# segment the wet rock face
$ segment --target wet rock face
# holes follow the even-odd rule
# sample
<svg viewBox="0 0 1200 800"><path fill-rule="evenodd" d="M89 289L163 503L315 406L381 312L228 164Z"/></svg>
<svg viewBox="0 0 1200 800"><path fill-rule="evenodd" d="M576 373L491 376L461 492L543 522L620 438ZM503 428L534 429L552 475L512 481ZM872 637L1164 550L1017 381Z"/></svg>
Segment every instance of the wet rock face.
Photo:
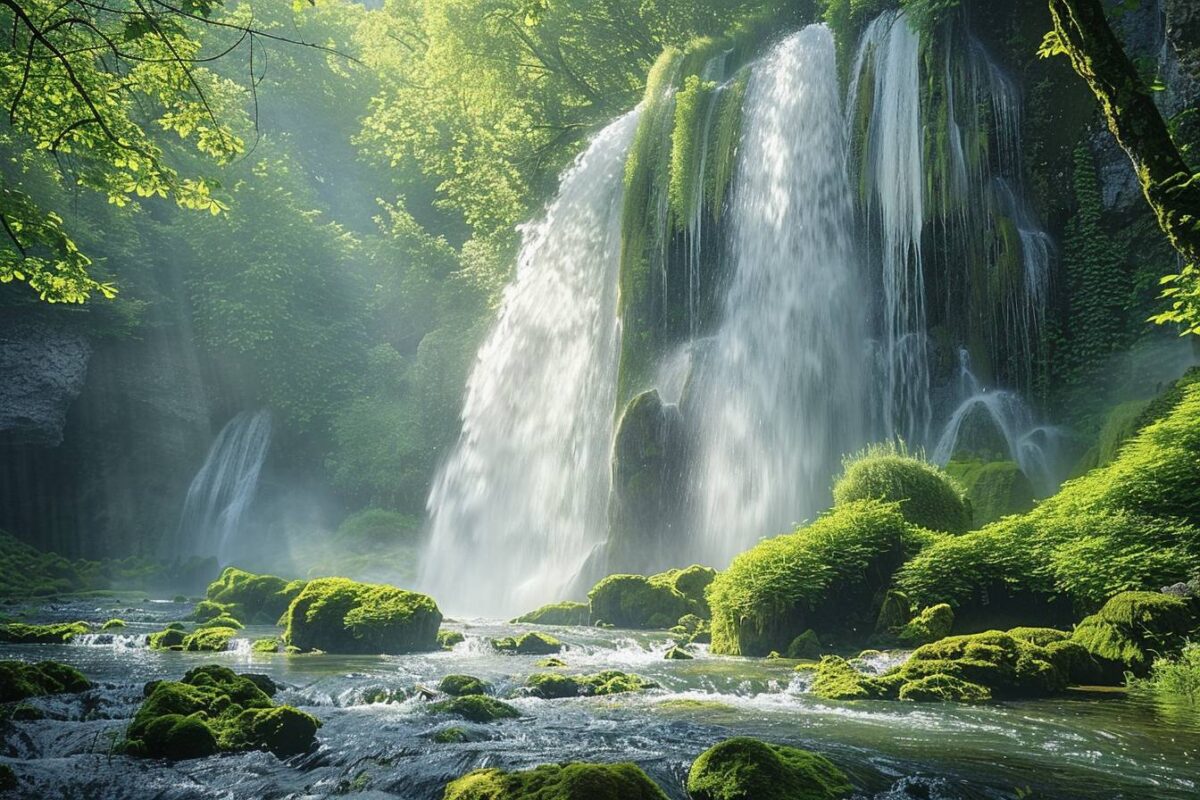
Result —
<svg viewBox="0 0 1200 800"><path fill-rule="evenodd" d="M32 320L0 319L0 413L0 440L8 444L55 446L61 443L68 409L83 389L92 350L90 343L84 336L47 322Z"/></svg>

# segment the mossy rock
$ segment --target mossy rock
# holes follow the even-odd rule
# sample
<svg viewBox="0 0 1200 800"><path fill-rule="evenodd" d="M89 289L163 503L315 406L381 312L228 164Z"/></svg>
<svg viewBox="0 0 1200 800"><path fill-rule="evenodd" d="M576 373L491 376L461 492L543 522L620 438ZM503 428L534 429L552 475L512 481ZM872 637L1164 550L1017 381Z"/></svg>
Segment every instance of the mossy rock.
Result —
<svg viewBox="0 0 1200 800"><path fill-rule="evenodd" d="M291 707L275 705L254 678L237 674L225 667L210 665L192 669L179 681L157 681L146 685L147 696L129 727L121 750L135 756L176 759L204 757L215 753L259 749L285 756L307 751L312 747L320 722L315 717Z"/></svg>
<svg viewBox="0 0 1200 800"><path fill-rule="evenodd" d="M910 599L902 592L889 589L886 593L878 615L875 627L876 632L882 634L895 633L910 621L912 617L912 607Z"/></svg>
<svg viewBox="0 0 1200 800"><path fill-rule="evenodd" d="M1116 682L1126 670L1141 678L1149 672L1155 656L1169 656L1180 651L1190 635L1200 628L1200 621L1187 601L1177 596L1150 592L1123 592L1110 598L1099 611L1080 622L1070 639L1079 644L1104 666L1106 674Z"/></svg>
<svg viewBox="0 0 1200 800"><path fill-rule="evenodd" d="M0 625L0 643L21 644L63 644L67 643L76 636L88 633L89 627L84 621L69 623L37 624L12 623Z"/></svg>
<svg viewBox="0 0 1200 800"><path fill-rule="evenodd" d="M898 698L903 701L926 702L985 702L992 699L990 690L983 686L947 674L937 673L903 683L899 690Z"/></svg>
<svg viewBox="0 0 1200 800"><path fill-rule="evenodd" d="M954 614L950 605L944 603L933 606L926 607L900 629L897 633L898 640L906 646L915 646L930 643L949 636L954 625Z"/></svg>
<svg viewBox="0 0 1200 800"><path fill-rule="evenodd" d="M1054 628L1044 627L1026 627L1011 628L1008 632L1010 636L1044 647L1048 646L1053 643L1068 640L1072 637L1070 632Z"/></svg>
<svg viewBox="0 0 1200 800"><path fill-rule="evenodd" d="M233 605L224 603L215 602L208 600L203 600L196 604L190 617L190 619L196 622L203 623L215 619L223 617L231 617L233 612Z"/></svg>
<svg viewBox="0 0 1200 800"><path fill-rule="evenodd" d="M239 630L244 628L243 624L238 620L228 615L223 615L215 617L197 625L197 629L214 628L229 628Z"/></svg>
<svg viewBox="0 0 1200 800"><path fill-rule="evenodd" d="M563 647L563 643L555 637L535 631L526 633L516 637L503 637L491 640L491 644L494 649L502 653L520 655L547 655L559 653Z"/></svg>
<svg viewBox="0 0 1200 800"><path fill-rule="evenodd" d="M970 505L962 488L947 473L935 466L899 450L884 448L873 448L847 460L843 474L836 482L833 489L835 506L866 500L899 503L904 518L912 524L931 530L952 533L963 533L971 528L972 518Z"/></svg>
<svg viewBox="0 0 1200 800"><path fill-rule="evenodd" d="M540 659L534 664L541 668L563 668L568 666L566 661L557 657L551 656L551 657Z"/></svg>
<svg viewBox="0 0 1200 800"><path fill-rule="evenodd" d="M669 629L671 633L684 643L708 643L712 640L708 620L701 618L694 614L687 614L680 618L675 626Z"/></svg>
<svg viewBox="0 0 1200 800"><path fill-rule="evenodd" d="M1035 497L1033 485L1017 463L1012 461L983 462L954 460L948 463L944 470L964 488L972 510L974 526L980 527L1008 515L1026 512L1033 508Z"/></svg>
<svg viewBox="0 0 1200 800"><path fill-rule="evenodd" d="M496 768L475 770L448 784L442 800L667 800L667 796L633 763L600 764L568 763L543 765L527 771L507 772Z"/></svg>
<svg viewBox="0 0 1200 800"><path fill-rule="evenodd" d="M182 650L186 639L188 635L185 631L178 628L169 627L161 631L149 634L147 640L149 649L162 650Z"/></svg>
<svg viewBox="0 0 1200 800"><path fill-rule="evenodd" d="M844 504L792 533L765 540L735 558L729 568L718 575L708 591L713 613L711 627L713 653L760 656L773 651L786 652L792 640L812 628L823 641L867 639L873 632L885 590L897 568L933 535L914 528L904 519L896 505L870 500Z"/></svg>
<svg viewBox="0 0 1200 800"><path fill-rule="evenodd" d="M398 654L440 649L436 636L443 616L431 597L385 585L361 583L342 578L322 578L309 581L288 607L283 642L303 650L319 650L330 653Z"/></svg>
<svg viewBox="0 0 1200 800"><path fill-rule="evenodd" d="M677 645L670 648L664 653L664 660L691 660L695 658L688 650L683 647Z"/></svg>
<svg viewBox="0 0 1200 800"><path fill-rule="evenodd" d="M529 677L526 682L526 690L528 694L545 699L556 699L583 696L604 696L657 688L656 684L637 675L611 670L589 675L567 676L555 673L537 673Z"/></svg>
<svg viewBox="0 0 1200 800"><path fill-rule="evenodd" d="M186 635L182 641L182 650L192 652L220 652L228 649L230 642L237 634L237 629L226 627L200 628L193 633Z"/></svg>
<svg viewBox="0 0 1200 800"><path fill-rule="evenodd" d="M889 696L886 688L872 677L859 672L845 659L839 656L828 655L821 658L815 668L810 690L816 696L829 700L848 700L881 699Z"/></svg>
<svg viewBox="0 0 1200 800"><path fill-rule="evenodd" d="M276 653L280 651L281 643L279 639L273 637L258 639L252 642L251 647L252 652L259 653Z"/></svg>
<svg viewBox="0 0 1200 800"><path fill-rule="evenodd" d="M123 629L128 626L124 620L117 618L107 620L101 627L101 631L105 631Z"/></svg>
<svg viewBox="0 0 1200 800"><path fill-rule="evenodd" d="M536 624L554 626L585 626L589 624L590 606L586 603L566 601L542 606L536 610L516 618L512 622L517 623Z"/></svg>
<svg viewBox="0 0 1200 800"><path fill-rule="evenodd" d="M461 743L469 741L469 735L467 731L462 728L456 727L441 728L430 737L435 743L444 744L450 744Z"/></svg>
<svg viewBox="0 0 1200 800"><path fill-rule="evenodd" d="M501 720L520 717L520 712L511 705L485 695L477 694L470 694L430 704L429 708L436 713L442 713L454 715L475 723L488 723Z"/></svg>
<svg viewBox="0 0 1200 800"><path fill-rule="evenodd" d="M788 646L786 654L789 659L812 660L820 658L823 646L818 635L810 628L794 639Z"/></svg>
<svg viewBox="0 0 1200 800"><path fill-rule="evenodd" d="M668 629L676 625L681 618L690 615L706 619L710 614L705 595L707 588L716 576L716 571L696 564L685 569L669 571L650 576L624 574L609 576L597 583L589 593L590 618L593 623L601 621L615 627L639 629Z"/></svg>
<svg viewBox="0 0 1200 800"><path fill-rule="evenodd" d="M451 650L457 645L465 641L465 635L459 631L447 630L439 630L437 636L437 642L440 648L444 650Z"/></svg>
<svg viewBox="0 0 1200 800"><path fill-rule="evenodd" d="M822 756L798 748L768 743L746 737L737 737L717 744L700 755L692 765L687 779L687 790L692 800L833 800L847 796L853 789L846 775L830 761Z"/></svg>
<svg viewBox="0 0 1200 800"><path fill-rule="evenodd" d="M453 696L458 697L476 694L480 695L489 694L489 687L487 683L473 676L456 674L444 676L440 682L438 688L440 692Z"/></svg>
<svg viewBox="0 0 1200 800"><path fill-rule="evenodd" d="M208 602L222 604L231 616L254 623L273 624L280 618L305 585L303 581L288 581L273 575L258 575L233 567L226 567L220 576L208 586L206 594Z"/></svg>
<svg viewBox="0 0 1200 800"><path fill-rule="evenodd" d="M91 688L91 684L82 673L71 667L57 662L49 661L34 663L15 661L0 661L0 703L14 702L33 697L64 693L78 693Z"/></svg>

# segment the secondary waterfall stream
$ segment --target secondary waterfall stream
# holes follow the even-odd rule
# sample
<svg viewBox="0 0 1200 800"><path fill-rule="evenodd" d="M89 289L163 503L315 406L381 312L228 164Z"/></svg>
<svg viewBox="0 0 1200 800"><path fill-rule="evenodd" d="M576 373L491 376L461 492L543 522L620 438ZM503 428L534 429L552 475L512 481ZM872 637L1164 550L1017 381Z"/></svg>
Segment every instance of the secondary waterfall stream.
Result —
<svg viewBox="0 0 1200 800"><path fill-rule="evenodd" d="M732 191L731 283L724 301L723 318L712 340L704 344L689 404L694 404L698 453L693 469L695 547L687 556L720 567L762 536L783 532L796 522L818 512L828 503L829 479L843 453L862 443L868 370L862 344L866 338L858 272L851 237L853 213L845 169L844 137L833 38L826 26L816 24L786 38L753 69L744 106L744 133Z"/></svg>
<svg viewBox="0 0 1200 800"><path fill-rule="evenodd" d="M560 191L543 220L526 228L515 280L506 291L498 319L480 351L467 386L461 438L436 480L429 499L430 537L421 578L423 589L462 608L497 615L517 613L564 595L593 549L605 540L616 376L620 334L616 309L623 191L623 168L639 116L634 110L606 128L562 179Z"/></svg>

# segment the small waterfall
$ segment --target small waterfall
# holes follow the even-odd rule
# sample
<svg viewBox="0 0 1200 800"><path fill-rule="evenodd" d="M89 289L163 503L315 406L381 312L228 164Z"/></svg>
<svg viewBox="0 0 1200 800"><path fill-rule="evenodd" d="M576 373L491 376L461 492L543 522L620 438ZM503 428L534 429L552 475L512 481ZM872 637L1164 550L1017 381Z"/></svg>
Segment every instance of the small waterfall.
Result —
<svg viewBox="0 0 1200 800"><path fill-rule="evenodd" d="M819 24L787 37L753 68L744 107L744 132L731 196L731 279L719 327L711 339L693 343L694 375L684 401L694 419L697 455L693 466L692 527L697 538L689 557L720 567L761 537L781 532L828 504L829 481L843 453L859 446L864 435L866 378L864 302L852 244L853 209L845 170L846 159L833 38L828 28Z"/></svg>
<svg viewBox="0 0 1200 800"><path fill-rule="evenodd" d="M210 449L204 463L190 484L181 515L176 540L176 548L168 555L183 557L216 557L219 563L228 565L237 548L244 514L255 496L261 471L270 443L272 422L269 410L240 412L223 427Z"/></svg>
<svg viewBox="0 0 1200 800"><path fill-rule="evenodd" d="M931 415L924 269L921 242L925 221L923 186L925 181L920 100L919 39L903 12L886 12L872 21L863 34L851 76L848 107L851 126L869 61L873 78L873 102L864 154L864 208L869 224L879 230L879 253L871 253L871 262L881 264L882 299L879 364L882 373L880 390L884 429L887 437L899 436L913 443L926 441Z"/></svg>
<svg viewBox="0 0 1200 800"><path fill-rule="evenodd" d="M608 126L563 177L559 193L541 222L527 226L514 282L506 290L498 320L480 350L467 385L460 440L435 480L429 499L430 541L422 563L421 587L455 610L507 616L564 597L591 552L606 540L611 451L620 332L617 314L624 164L640 114L635 110Z"/></svg>
<svg viewBox="0 0 1200 800"><path fill-rule="evenodd" d="M1061 482L1059 463L1060 432L1053 427L1038 424L1028 404L1016 393L1003 390L987 390L971 372L969 354L963 348L959 353L959 374L958 385L960 400L942 430L932 454L933 462L943 466L949 462L960 446L965 428L973 418L991 424L1002 437L1010 459L1018 464L1037 492L1043 496L1051 494Z"/></svg>

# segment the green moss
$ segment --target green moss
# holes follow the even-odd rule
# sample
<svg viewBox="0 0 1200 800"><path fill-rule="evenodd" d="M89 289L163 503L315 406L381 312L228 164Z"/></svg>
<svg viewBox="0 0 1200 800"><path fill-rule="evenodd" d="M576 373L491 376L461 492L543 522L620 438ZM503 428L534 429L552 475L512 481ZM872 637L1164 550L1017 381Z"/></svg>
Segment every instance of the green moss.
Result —
<svg viewBox="0 0 1200 800"><path fill-rule="evenodd" d="M814 630L809 629L792 640L787 649L786 654L789 659L817 659L821 656L823 647L819 637Z"/></svg>
<svg viewBox="0 0 1200 800"><path fill-rule="evenodd" d="M676 93L671 141L669 185L668 194L671 212L671 225L676 228L684 228L693 216L697 199L697 179L704 181L704 175L697 175L697 165L701 163L700 152L706 143L701 140L705 133L705 121L717 87L715 82L702 80L697 74L689 74L684 78L682 88Z"/></svg>
<svg viewBox="0 0 1200 800"><path fill-rule="evenodd" d="M517 709L508 704L485 695L472 694L430 704L429 708L436 713L443 713L458 716L476 723L488 723L510 718L517 718L521 715Z"/></svg>
<svg viewBox="0 0 1200 800"><path fill-rule="evenodd" d="M530 695L546 699L555 699L582 696L604 696L639 691L656 688L656 684L636 675L613 670L589 675L566 676L554 673L536 673L527 679L525 688Z"/></svg>
<svg viewBox="0 0 1200 800"><path fill-rule="evenodd" d="M490 640L492 647L499 652L521 655L546 655L560 652L563 646L562 642L556 638L547 634L535 631L526 633L516 637L504 637Z"/></svg>
<svg viewBox="0 0 1200 800"><path fill-rule="evenodd" d="M252 652L259 653L276 653L280 651L281 643L278 638L271 637L254 640L251 645Z"/></svg>
<svg viewBox="0 0 1200 800"><path fill-rule="evenodd" d="M876 622L875 631L882 634L895 633L908 623L912 617L912 606L908 596L901 592L890 590L885 594Z"/></svg>
<svg viewBox="0 0 1200 800"><path fill-rule="evenodd" d="M903 560L924 542L904 519L897 506L869 500L845 503L796 532L767 540L735 558L730 567L718 575L708 592L712 609L712 651L717 654L764 655L772 650L785 651L794 638L811 628L821 635L866 637L874 627L884 589Z"/></svg>
<svg viewBox="0 0 1200 800"><path fill-rule="evenodd" d="M489 686L481 680L472 676L454 674L443 677L438 686L439 691L449 695L458 697L475 694L488 694Z"/></svg>
<svg viewBox="0 0 1200 800"><path fill-rule="evenodd" d="M149 634L148 639L148 645L150 649L163 650L182 650L187 634L182 630L168 627L162 631Z"/></svg>
<svg viewBox="0 0 1200 800"><path fill-rule="evenodd" d="M215 628L231 628L236 630L240 630L244 627L240 621L228 615L223 615L209 619L198 625L196 629Z"/></svg>
<svg viewBox="0 0 1200 800"><path fill-rule="evenodd" d="M0 703L9 703L32 697L64 693L78 693L91 688L91 684L82 673L69 666L50 661L31 663L15 661L0 661Z"/></svg>
<svg viewBox="0 0 1200 800"><path fill-rule="evenodd" d="M933 642L948 636L953 628L954 614L950 605L944 603L924 608L919 614L907 623L898 631L897 636L902 643L909 646L914 646Z"/></svg>
<svg viewBox="0 0 1200 800"><path fill-rule="evenodd" d="M232 616L233 610L233 606L229 604L214 602L209 600L203 600L196 604L190 617L193 621L200 622L206 622L213 619Z"/></svg>
<svg viewBox="0 0 1200 800"><path fill-rule="evenodd" d="M726 199L736 164L736 156L740 139L745 95L751 70L743 67L717 96L718 106L716 110L709 148L705 179L707 183L705 191L706 204L713 221L719 221L724 209Z"/></svg>
<svg viewBox="0 0 1200 800"><path fill-rule="evenodd" d="M826 758L801 749L768 743L745 737L737 737L717 744L704 752L693 763L688 775L687 788L692 800L833 800L847 795L853 790L845 774Z"/></svg>
<svg viewBox="0 0 1200 800"><path fill-rule="evenodd" d="M315 717L288 706L276 706L254 680L216 664L191 669L180 681L160 681L147 685L147 696L127 730L123 751L136 756L176 759L203 757L217 752L262 749L284 756L306 751L312 747L320 723Z"/></svg>
<svg viewBox="0 0 1200 800"><path fill-rule="evenodd" d="M562 668L567 666L567 662L559 657L550 657L538 660L535 665L541 668Z"/></svg>
<svg viewBox="0 0 1200 800"><path fill-rule="evenodd" d="M101 627L102 631L122 629L128 626L124 620L118 618L114 618L106 621Z"/></svg>
<svg viewBox="0 0 1200 800"><path fill-rule="evenodd" d="M230 642L237 634L237 629L225 627L213 627L211 628L202 628L184 637L181 644L183 650L195 652L217 652L227 650Z"/></svg>
<svg viewBox="0 0 1200 800"><path fill-rule="evenodd" d="M437 636L437 642L440 648L444 650L451 650L457 645L465 641L465 635L459 631L447 630L439 630Z"/></svg>
<svg viewBox="0 0 1200 800"><path fill-rule="evenodd" d="M442 744L449 744L460 743L468 741L468 734L464 729L456 727L448 727L436 731L431 738L434 742Z"/></svg>
<svg viewBox="0 0 1200 800"><path fill-rule="evenodd" d="M1018 627L1010 629L1008 633L1015 638L1041 646L1046 647L1053 643L1068 640L1072 636L1069 632L1053 628L1041 627Z"/></svg>
<svg viewBox="0 0 1200 800"><path fill-rule="evenodd" d="M207 587L207 599L212 602L222 604L229 615L252 623L275 624L304 586L302 581L288 581L272 575L257 575L232 567L227 567L216 580Z"/></svg>
<svg viewBox="0 0 1200 800"><path fill-rule="evenodd" d="M980 526L993 522L1005 516L1026 512L1034 506L1034 487L1015 462L1009 461L987 462L954 460L947 464L945 471L965 489L973 514L974 525Z"/></svg>
<svg viewBox="0 0 1200 800"><path fill-rule="evenodd" d="M535 624L557 626L586 626L589 622L589 607L587 603L567 601L545 605L511 621L517 623Z"/></svg>
<svg viewBox="0 0 1200 800"><path fill-rule="evenodd" d="M1124 592L1114 596L1095 614L1082 620L1072 635L1072 640L1082 646L1095 658L1108 665L1110 677L1118 677L1127 670L1140 677L1149 671L1156 655L1169 656L1180 651L1188 636L1200 628L1200 622L1185 599L1171 595L1148 592Z"/></svg>
<svg viewBox="0 0 1200 800"><path fill-rule="evenodd" d="M910 523L930 530L957 533L966 532L971 526L971 511L963 489L948 475L937 467L909 454L899 446L875 446L846 459L843 473L835 483L833 490L835 505L842 505L860 500L874 500L900 503L902 514Z"/></svg>
<svg viewBox="0 0 1200 800"><path fill-rule="evenodd" d="M816 696L829 700L848 700L879 699L887 696L887 692L883 686L871 677L859 672L845 659L839 656L824 656L816 665L810 690Z"/></svg>
<svg viewBox="0 0 1200 800"><path fill-rule="evenodd" d="M89 626L81 621L71 623L35 624L11 623L0 626L0 642L15 644L63 644L68 642L77 635L86 634L89 630Z"/></svg>
<svg viewBox="0 0 1200 800"><path fill-rule="evenodd" d="M898 696L900 700L920 702L985 702L992 699L990 690L983 686L947 674L937 673L904 683L899 690Z"/></svg>
<svg viewBox="0 0 1200 800"><path fill-rule="evenodd" d="M506 772L495 768L475 770L448 784L442 800L667 800L667 796L633 763L593 764L574 763L544 765L522 772Z"/></svg>
<svg viewBox="0 0 1200 800"><path fill-rule="evenodd" d="M682 570L672 570L647 577L639 575L611 575L599 582L589 593L590 615L593 622L603 622L619 627L641 629L670 629L684 616L708 617L709 611L705 596L705 589L714 579L716 572L710 568L695 565Z"/></svg>
<svg viewBox="0 0 1200 800"><path fill-rule="evenodd" d="M317 649L331 653L348 653L395 654L439 649L437 634L443 616L431 597L385 585L361 583L341 578L322 578L308 582L290 604L285 615L286 627L282 641L303 650Z"/></svg>
<svg viewBox="0 0 1200 800"><path fill-rule="evenodd" d="M664 660L691 660L695 658L688 650L683 647L676 645L668 649L664 654Z"/></svg>

